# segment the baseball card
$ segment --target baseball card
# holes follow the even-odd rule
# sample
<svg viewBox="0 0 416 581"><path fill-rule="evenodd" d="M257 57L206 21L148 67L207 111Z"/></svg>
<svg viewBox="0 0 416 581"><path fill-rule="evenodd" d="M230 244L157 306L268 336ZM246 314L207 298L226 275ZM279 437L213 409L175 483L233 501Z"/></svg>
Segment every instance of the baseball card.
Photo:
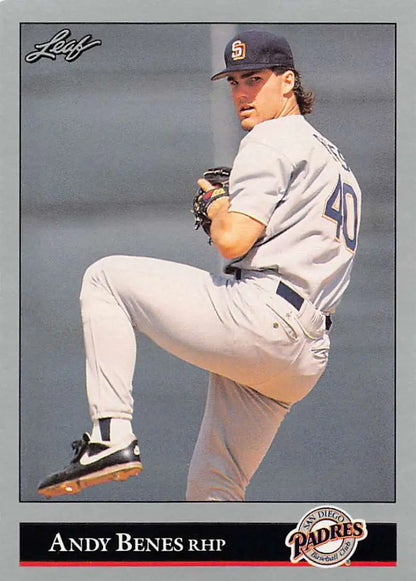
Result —
<svg viewBox="0 0 416 581"><path fill-rule="evenodd" d="M3 379L0 570L10 579L94 579L121 574L126 578L165 579L274 579L280 574L301 579L305 568L318 577L323 569L335 569L340 579L410 579L416 570L412 557L415 477L413 359L413 229L414 77L413 67L415 11L410 0L368 6L356 0L345 3L286 1L276 4L187 2L4 0L0 2L2 92L1 97L1 330Z"/></svg>

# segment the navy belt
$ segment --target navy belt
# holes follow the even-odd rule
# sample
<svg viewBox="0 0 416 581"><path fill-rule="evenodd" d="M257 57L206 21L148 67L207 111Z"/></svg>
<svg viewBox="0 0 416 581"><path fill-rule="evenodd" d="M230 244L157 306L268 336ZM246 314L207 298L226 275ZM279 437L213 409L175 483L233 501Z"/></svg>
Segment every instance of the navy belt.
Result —
<svg viewBox="0 0 416 581"><path fill-rule="evenodd" d="M276 290L276 294L282 297L288 302L298 311L300 310L304 302L304 298L291 288L282 281L280 281ZM332 325L332 321L330 316L326 314L325 318L326 322L326 330L330 329Z"/></svg>
<svg viewBox="0 0 416 581"><path fill-rule="evenodd" d="M300 310L305 299L282 281L280 281L276 290L276 294L280 296L290 303L296 310ZM326 314L325 318L326 324L326 329L328 332L332 325L332 320L330 316ZM240 281L242 272L240 268L236 268L229 272L234 272L236 279Z"/></svg>

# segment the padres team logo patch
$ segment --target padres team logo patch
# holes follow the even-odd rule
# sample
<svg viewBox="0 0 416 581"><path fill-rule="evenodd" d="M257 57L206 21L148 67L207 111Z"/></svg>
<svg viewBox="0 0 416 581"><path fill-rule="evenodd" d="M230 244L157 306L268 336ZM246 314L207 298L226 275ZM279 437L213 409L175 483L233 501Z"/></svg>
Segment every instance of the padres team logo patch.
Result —
<svg viewBox="0 0 416 581"><path fill-rule="evenodd" d="M320 506L313 509L304 515L295 529L288 534L285 540L285 545L291 548L291 562L296 563L304 559L311 565L324 568L335 567L348 563L356 549L358 542L367 536L366 522L362 520L352 519L348 513L334 506Z"/></svg>
<svg viewBox="0 0 416 581"><path fill-rule="evenodd" d="M232 50L231 55L233 60L241 60L245 58L246 51L246 47L245 43L244 43L239 40L237 40L232 43Z"/></svg>

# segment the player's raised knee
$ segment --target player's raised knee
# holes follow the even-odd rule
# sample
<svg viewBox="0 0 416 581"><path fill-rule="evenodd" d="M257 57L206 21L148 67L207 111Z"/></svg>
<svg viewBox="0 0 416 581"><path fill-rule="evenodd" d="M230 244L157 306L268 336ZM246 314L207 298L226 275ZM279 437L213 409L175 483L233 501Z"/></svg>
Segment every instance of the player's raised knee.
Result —
<svg viewBox="0 0 416 581"><path fill-rule="evenodd" d="M96 282L104 275L111 271L124 257L117 255L107 256L99 259L90 265L85 271L83 277L83 284L91 282Z"/></svg>
<svg viewBox="0 0 416 581"><path fill-rule="evenodd" d="M101 258L90 265L85 271L82 280L81 291L80 295L81 307L85 308L86 304L89 303L88 298L92 296L93 292L108 287L108 282L111 277L111 273L118 268L118 265L123 256L114 255Z"/></svg>

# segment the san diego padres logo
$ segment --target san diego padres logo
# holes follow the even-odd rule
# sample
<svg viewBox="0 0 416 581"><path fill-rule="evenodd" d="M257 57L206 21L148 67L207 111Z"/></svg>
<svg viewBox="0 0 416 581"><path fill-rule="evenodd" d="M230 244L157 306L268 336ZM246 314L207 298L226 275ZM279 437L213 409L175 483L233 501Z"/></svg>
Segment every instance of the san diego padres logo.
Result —
<svg viewBox="0 0 416 581"><path fill-rule="evenodd" d="M285 541L286 546L291 547L291 563L298 563L302 558L312 565L324 568L335 567L348 563L356 548L358 541L364 539L367 535L367 531L365 521L352 519L348 513L334 506L319 506L306 513L302 518L295 529L288 534Z"/></svg>
<svg viewBox="0 0 416 581"><path fill-rule="evenodd" d="M231 55L233 60L241 60L245 58L246 51L246 47L245 43L244 43L239 40L237 40L232 43L232 51Z"/></svg>

